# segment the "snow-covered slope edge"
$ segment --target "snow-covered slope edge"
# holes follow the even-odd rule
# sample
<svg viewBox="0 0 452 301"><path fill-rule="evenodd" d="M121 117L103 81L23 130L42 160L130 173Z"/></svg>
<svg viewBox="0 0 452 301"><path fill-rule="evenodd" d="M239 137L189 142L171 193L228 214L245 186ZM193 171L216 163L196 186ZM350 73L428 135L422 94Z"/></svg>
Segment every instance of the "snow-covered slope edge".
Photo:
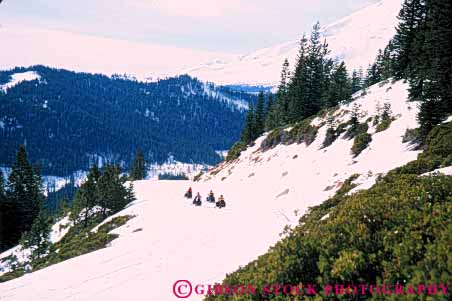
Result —
<svg viewBox="0 0 452 301"><path fill-rule="evenodd" d="M279 145L263 153L259 148L264 137L259 138L255 145L243 153L238 160L218 167L207 174L199 182L177 181L139 181L134 184L138 200L116 215L132 215L137 216L114 232L120 235L108 248L72 259L0 285L0 291L4 300L127 300L174 300L172 287L176 280L187 279L194 283L209 284L223 279L225 275L262 254L279 239L279 234L285 225L297 223L300 214L310 206L318 204L335 193L346 179L353 174L361 175L355 183L361 183L360 188L369 187L377 175L415 159L418 153L402 142L402 138L407 128L416 128L416 104L407 103L407 85L402 82L388 83L370 87L361 97L359 92L354 102L340 107L334 114L337 124L348 120L354 104L360 105L360 121L365 122L376 113L377 104L390 103L394 120L387 130L376 133L372 125L368 132L372 134L373 139L369 146L355 159L350 153L353 141L339 138L327 148L321 148L326 132L326 116L315 119L312 123L319 127L315 141L308 146L304 144ZM202 207L194 207L181 196L189 186L204 196L211 190L226 197L227 207L222 211L210 207L204 201ZM192 296L189 300L200 300L203 296Z"/></svg>
<svg viewBox="0 0 452 301"><path fill-rule="evenodd" d="M0 85L0 92L7 93L8 89L9 89L22 82L25 81L39 80L40 76L37 72L33 71L28 71L26 72L16 73L11 76L11 80L8 82L4 84Z"/></svg>

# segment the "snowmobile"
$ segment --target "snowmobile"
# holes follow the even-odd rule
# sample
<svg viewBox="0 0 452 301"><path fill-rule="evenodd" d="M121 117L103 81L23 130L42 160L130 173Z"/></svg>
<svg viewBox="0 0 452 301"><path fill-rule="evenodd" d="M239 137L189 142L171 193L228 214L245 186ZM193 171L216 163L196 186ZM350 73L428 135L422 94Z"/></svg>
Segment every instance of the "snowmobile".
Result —
<svg viewBox="0 0 452 301"><path fill-rule="evenodd" d="M222 196L221 195L219 199L217 203L216 201L216 207L220 209L225 207L226 205L225 200L224 202L224 197Z"/></svg>
<svg viewBox="0 0 452 301"><path fill-rule="evenodd" d="M189 189L185 194L184 196L189 199L193 198L192 197L192 190L190 187Z"/></svg>
<svg viewBox="0 0 452 301"><path fill-rule="evenodd" d="M193 203L193 205L197 206L201 206L202 205L201 196L199 194L194 198Z"/></svg>
<svg viewBox="0 0 452 301"><path fill-rule="evenodd" d="M215 203L215 199L214 195L212 191L211 190L207 198L206 197L206 201L211 203Z"/></svg>

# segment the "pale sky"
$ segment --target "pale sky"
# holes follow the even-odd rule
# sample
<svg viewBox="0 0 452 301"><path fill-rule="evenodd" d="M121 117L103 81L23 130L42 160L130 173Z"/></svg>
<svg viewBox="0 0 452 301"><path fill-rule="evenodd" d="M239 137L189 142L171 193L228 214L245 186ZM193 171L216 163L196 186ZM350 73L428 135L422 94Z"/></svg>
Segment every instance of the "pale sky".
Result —
<svg viewBox="0 0 452 301"><path fill-rule="evenodd" d="M314 22L318 20L324 25L337 20L376 0L77 0L5 0L0 5L0 25L17 25L60 30L125 40L155 43L179 47L237 53L244 53L290 40L296 39L304 32L308 32Z"/></svg>

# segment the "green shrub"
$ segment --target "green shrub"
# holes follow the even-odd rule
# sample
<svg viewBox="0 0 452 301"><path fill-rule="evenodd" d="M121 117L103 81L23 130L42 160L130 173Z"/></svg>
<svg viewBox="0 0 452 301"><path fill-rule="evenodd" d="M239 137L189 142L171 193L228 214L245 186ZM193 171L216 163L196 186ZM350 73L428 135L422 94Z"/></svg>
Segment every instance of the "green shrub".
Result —
<svg viewBox="0 0 452 301"><path fill-rule="evenodd" d="M325 138L322 145L323 147L324 148L329 146L335 141L337 137L335 129L331 127L329 127L326 132L325 137Z"/></svg>
<svg viewBox="0 0 452 301"><path fill-rule="evenodd" d="M424 146L423 144L424 151L418 155L417 160L410 162L404 166L394 169L388 175L409 174L415 174L417 175L429 172L446 165L449 161L450 156L452 156L452 143L450 142L452 138L452 123L447 123L436 126L427 137Z"/></svg>
<svg viewBox="0 0 452 301"><path fill-rule="evenodd" d="M25 269L22 267L21 267L9 272L4 274L0 276L0 283L12 280L16 278L18 278L22 276L26 273Z"/></svg>
<svg viewBox="0 0 452 301"><path fill-rule="evenodd" d="M97 215L92 219L89 227L85 227L81 224L74 225L64 237L58 242L50 247L50 252L46 257L37 258L29 263L32 268L32 272L66 260L104 248L113 240L118 237L118 235L109 233L111 231L123 225L134 216L128 215L116 217L101 226L94 232L91 231L94 227L96 225L102 221L101 215ZM0 281L7 281L21 276L26 273L25 269L21 266L15 269L15 270L0 277Z"/></svg>
<svg viewBox="0 0 452 301"><path fill-rule="evenodd" d="M240 157L241 152L247 149L247 144L241 141L239 141L235 143L228 152L226 159L227 162L234 160Z"/></svg>
<svg viewBox="0 0 452 301"><path fill-rule="evenodd" d="M333 127L329 127L326 132L325 138L322 147L324 148L330 146L340 135L346 131L346 129L350 124L350 122L345 122L347 123L340 123L335 130Z"/></svg>
<svg viewBox="0 0 452 301"><path fill-rule="evenodd" d="M364 149L366 149L369 144L372 140L372 136L370 134L366 133L363 133L359 134L355 137L353 145L351 149L352 153L354 156L355 157L359 155Z"/></svg>
<svg viewBox="0 0 452 301"><path fill-rule="evenodd" d="M193 181L196 182L198 182L200 180L204 173L205 172L201 171L194 177Z"/></svg>
<svg viewBox="0 0 452 301"><path fill-rule="evenodd" d="M311 125L311 121L312 122L314 118L308 118L298 123L293 127L289 133L289 139L285 142L286 144L299 143L299 144L304 142L308 147L315 139L317 134L318 128Z"/></svg>
<svg viewBox="0 0 452 301"><path fill-rule="evenodd" d="M447 123L439 125L434 128L428 135L425 142L425 151L419 156L426 157L432 155L437 155L445 158L452 154L452 122Z"/></svg>
<svg viewBox="0 0 452 301"><path fill-rule="evenodd" d="M289 145L295 143L305 143L308 147L315 139L318 131L317 127L311 125L312 120L316 117L313 116L295 124L290 131L288 131L282 128L278 128L271 131L264 140L261 145L261 150L266 151L275 147L280 144Z"/></svg>
<svg viewBox="0 0 452 301"><path fill-rule="evenodd" d="M418 176L419 174L433 170L444 162L450 160L452 153L451 137L452 133L451 123L434 128L426 140L425 151L419 155L417 160L391 171L368 190L362 190L350 196L346 194L354 187L353 182L358 175L354 175L346 180L334 196L321 204L311 208L300 219L299 225L293 229L286 228L284 238L271 247L266 254L260 256L248 264L227 275L222 283L226 285L237 285L251 283L258 285L257 295L239 297L257 300L289 300L284 294L263 296L260 293L264 284L279 283L296 285L302 283L309 283L321 287L333 283L344 283L393 284L416 285L422 283L450 283L452 278L452 218L452 176ZM205 300L234 300L229 296L219 296L209 295ZM450 292L448 296L439 295L426 300L450 300ZM329 300L328 296L317 296L306 300ZM373 300L377 297L367 294L358 300ZM413 300L412 296L397 296L397 300ZM339 300L356 300L347 295ZM329 219L320 219L328 213Z"/></svg>
<svg viewBox="0 0 452 301"><path fill-rule="evenodd" d="M384 119L377 125L376 130L377 133L380 132L384 131L389 128L393 120L392 118L388 118Z"/></svg>
<svg viewBox="0 0 452 301"><path fill-rule="evenodd" d="M288 136L288 132L281 128L277 128L273 130L272 130L262 142L261 144L261 148L264 152L270 149L275 147L280 144L284 141L286 141Z"/></svg>
<svg viewBox="0 0 452 301"><path fill-rule="evenodd" d="M414 128L416 129L407 129L402 139L402 142L405 143L420 143L420 132L419 128Z"/></svg>
<svg viewBox="0 0 452 301"><path fill-rule="evenodd" d="M452 166L452 155L450 155L444 159L441 164L440 167L447 167Z"/></svg>
<svg viewBox="0 0 452 301"><path fill-rule="evenodd" d="M226 276L222 283L229 286L250 283L257 284L257 295L240 297L250 297L254 300L287 300L288 296L281 292L279 295L261 295L263 284L280 283L296 285L302 283L310 283L320 287L333 283L359 283L394 284L399 283L415 285L419 283L449 283L452 278L451 253L450 242L452 238L452 177L441 176L429 177L419 177L412 175L403 175L377 184L370 189L362 191L350 196L336 197L335 207L329 218L319 222L319 217L324 216L324 204L311 208L295 229L286 229L286 236L272 247L267 252L245 266ZM230 296L218 295L209 295L205 300L234 300ZM373 300L376 296L364 295L358 300ZM396 300L412 300L412 296L399 296ZM314 300L330 300L325 296L321 295ZM351 300L350 296L345 296L340 300ZM448 296L438 296L442 300L447 300Z"/></svg>
<svg viewBox="0 0 452 301"><path fill-rule="evenodd" d="M356 125L355 126L349 122L350 125L344 136L344 138L349 139L351 139L362 133L367 133L368 128L368 124L366 123L359 123Z"/></svg>

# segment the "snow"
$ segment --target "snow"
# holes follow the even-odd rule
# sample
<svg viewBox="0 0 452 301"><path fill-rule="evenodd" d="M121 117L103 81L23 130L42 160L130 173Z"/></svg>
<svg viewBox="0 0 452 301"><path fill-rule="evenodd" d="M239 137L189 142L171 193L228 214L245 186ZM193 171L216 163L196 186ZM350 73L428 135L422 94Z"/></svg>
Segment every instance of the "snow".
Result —
<svg viewBox="0 0 452 301"><path fill-rule="evenodd" d="M0 86L0 91L2 91L6 94L7 90L15 86L24 81L30 81L40 79L40 75L37 72L33 71L26 71L28 72L16 73L11 75L11 79L8 83L1 85Z"/></svg>
<svg viewBox="0 0 452 301"><path fill-rule="evenodd" d="M16 260L17 258L17 263L24 263L28 261L31 254L31 250L27 248L24 249L22 245L19 245L15 247L0 254L0 276L4 274L12 271L13 269L11 262L10 262L6 260L5 259L10 256L15 257ZM0 290L1 293L3 291L1 290Z"/></svg>
<svg viewBox="0 0 452 301"><path fill-rule="evenodd" d="M320 220L321 221L323 221L329 218L330 217L330 213L327 213L327 214L323 216Z"/></svg>
<svg viewBox="0 0 452 301"><path fill-rule="evenodd" d="M68 232L73 225L73 223L69 218L69 214L59 220L52 226L50 236L50 242L54 244L60 241Z"/></svg>
<svg viewBox="0 0 452 301"><path fill-rule="evenodd" d="M445 175L452 175L452 166L447 167L441 168L435 170L431 172L425 173L420 176L423 176L436 175L440 174Z"/></svg>
<svg viewBox="0 0 452 301"><path fill-rule="evenodd" d="M365 120L376 113L376 103L389 102L395 119L387 130L374 134L371 145L354 159L350 153L353 141L340 138L327 148L321 149L326 130L326 124L320 127L316 140L309 147L304 144L280 145L263 153L259 147L265 136L261 137L235 161L221 164L203 176L199 182L146 180L134 182L137 200L115 216L134 215L126 224L112 231L120 236L107 248L60 263L5 283L1 283L2 300L46 300L50 301L69 300L87 301L92 300L175 300L172 287L176 280L187 279L194 284L212 284L223 279L225 275L248 263L268 250L271 245L278 241L285 226L297 224L300 216L311 206L317 205L334 194L351 175L359 174L356 184L367 185L374 176L416 159L418 153L401 141L406 129L417 127L415 104L410 110L407 101L407 84L399 82L369 87L366 95L357 98L355 102L361 105L361 119ZM223 193L227 204L225 209L216 209L206 204L205 197L212 188L217 197ZM200 192L203 198L203 206L195 207L183 195L190 185L195 193ZM351 105L344 105L334 114L338 121L349 119ZM192 295L188 300L201 300L202 296ZM327 119L319 119L314 121L323 124Z"/></svg>
<svg viewBox="0 0 452 301"><path fill-rule="evenodd" d="M148 172L147 179L155 180L158 179L158 176L164 174L178 175L185 174L190 180L200 172L212 167L204 164L185 163L174 160L170 157L165 163L161 164L152 164L148 165Z"/></svg>
<svg viewBox="0 0 452 301"><path fill-rule="evenodd" d="M213 87L212 84L207 84L205 83L203 84L204 94L213 98L217 98L221 101L232 105L237 108L237 109L242 111L248 109L248 104L246 101L239 99L235 99L224 95L220 92L214 89L214 85Z"/></svg>
<svg viewBox="0 0 452 301"><path fill-rule="evenodd" d="M397 22L397 16L403 0L379 0L338 21L323 28L322 35L326 39L331 51L331 57L340 60L344 60L350 72L361 67L365 70L369 64L375 60L379 49L384 49L394 35ZM299 40L301 33L299 38L256 51L246 55L238 56L231 60L218 60L184 70L184 72L205 80L213 81L219 84L235 84L276 86L280 79L280 73L284 59L288 58L291 66L293 67L299 50Z"/></svg>
<svg viewBox="0 0 452 301"><path fill-rule="evenodd" d="M442 122L445 123L452 122L452 116L450 116L444 121Z"/></svg>
<svg viewBox="0 0 452 301"><path fill-rule="evenodd" d="M73 173L69 176L64 177L56 176L49 175L43 176L43 181L44 193L46 196L51 192L57 191L61 189L66 185L71 183L71 181L73 182L75 186L80 186L85 180L87 176L87 172L85 171L80 170Z"/></svg>

